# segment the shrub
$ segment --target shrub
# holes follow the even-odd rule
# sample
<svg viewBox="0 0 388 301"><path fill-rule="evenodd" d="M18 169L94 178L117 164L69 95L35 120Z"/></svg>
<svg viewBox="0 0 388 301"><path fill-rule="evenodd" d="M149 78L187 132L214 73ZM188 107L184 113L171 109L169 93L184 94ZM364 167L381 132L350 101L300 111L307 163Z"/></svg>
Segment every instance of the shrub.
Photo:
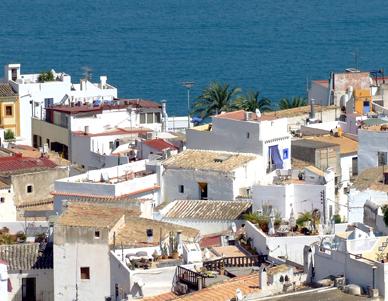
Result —
<svg viewBox="0 0 388 301"><path fill-rule="evenodd" d="M52 71L42 71L39 76L38 79L39 82L41 82L54 81L54 75Z"/></svg>
<svg viewBox="0 0 388 301"><path fill-rule="evenodd" d="M4 139L7 140L13 140L15 139L14 132L12 130L8 129L4 132Z"/></svg>
<svg viewBox="0 0 388 301"><path fill-rule="evenodd" d="M339 214L335 214L334 216L333 214L334 223L337 224L341 223L342 221L341 216Z"/></svg>
<svg viewBox="0 0 388 301"><path fill-rule="evenodd" d="M308 221L312 221L312 213L308 211L304 212L299 213L299 217L297 218L296 223L298 226L303 227L304 223Z"/></svg>

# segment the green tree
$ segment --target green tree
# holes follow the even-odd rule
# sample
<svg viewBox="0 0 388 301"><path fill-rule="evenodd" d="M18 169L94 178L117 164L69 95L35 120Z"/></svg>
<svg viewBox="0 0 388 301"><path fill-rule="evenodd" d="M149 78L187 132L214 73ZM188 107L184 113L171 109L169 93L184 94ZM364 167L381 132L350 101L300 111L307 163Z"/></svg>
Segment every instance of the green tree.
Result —
<svg viewBox="0 0 388 301"><path fill-rule="evenodd" d="M244 109L246 111L255 112L257 108L258 109L262 112L269 111L271 111L271 100L267 98L264 97L260 98L260 92L258 91L249 91L247 94L240 97L235 101L235 106L240 109Z"/></svg>
<svg viewBox="0 0 388 301"><path fill-rule="evenodd" d="M301 212L299 213L299 217L297 218L296 223L297 225L302 227L304 223L308 221L312 221L312 213L309 211L304 211L306 212Z"/></svg>
<svg viewBox="0 0 388 301"><path fill-rule="evenodd" d="M279 102L279 109L282 110L288 109L305 106L307 105L307 99L304 97L296 96L291 98L282 98Z"/></svg>
<svg viewBox="0 0 388 301"><path fill-rule="evenodd" d="M15 139L14 132L12 130L8 129L7 129L4 134L4 139L7 140L13 140Z"/></svg>
<svg viewBox="0 0 388 301"><path fill-rule="evenodd" d="M39 76L38 79L39 82L41 82L54 81L54 75L52 71L42 71Z"/></svg>
<svg viewBox="0 0 388 301"><path fill-rule="evenodd" d="M241 89L236 87L232 88L227 84L223 84L216 82L211 82L202 92L202 93L193 104L192 111L192 115L199 115L203 119L210 117L212 115L218 114L222 111L231 111L233 108L233 104L237 96L241 91Z"/></svg>

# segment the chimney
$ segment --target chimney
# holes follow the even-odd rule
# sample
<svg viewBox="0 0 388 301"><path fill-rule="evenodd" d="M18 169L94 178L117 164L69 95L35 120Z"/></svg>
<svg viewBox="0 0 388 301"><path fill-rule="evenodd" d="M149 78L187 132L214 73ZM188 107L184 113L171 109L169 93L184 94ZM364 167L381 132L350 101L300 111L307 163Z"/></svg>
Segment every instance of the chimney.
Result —
<svg viewBox="0 0 388 301"><path fill-rule="evenodd" d="M86 79L81 79L80 82L80 89L81 91L85 91L86 89Z"/></svg>
<svg viewBox="0 0 388 301"><path fill-rule="evenodd" d="M153 229L147 229L146 232L147 239L147 243L151 244L152 242L153 244Z"/></svg>
<svg viewBox="0 0 388 301"><path fill-rule="evenodd" d="M100 89L105 89L106 84L107 80L107 76L100 76Z"/></svg>
<svg viewBox="0 0 388 301"><path fill-rule="evenodd" d="M244 116L245 118L244 119L245 121L249 121L252 120L252 112L244 112L245 115Z"/></svg>
<svg viewBox="0 0 388 301"><path fill-rule="evenodd" d="M168 128L168 115L166 109L166 105L167 101L166 100L162 100L161 102L162 108L162 132L167 132Z"/></svg>
<svg viewBox="0 0 388 301"><path fill-rule="evenodd" d="M310 120L314 120L315 118L315 112L314 103L314 99L311 99L310 106Z"/></svg>

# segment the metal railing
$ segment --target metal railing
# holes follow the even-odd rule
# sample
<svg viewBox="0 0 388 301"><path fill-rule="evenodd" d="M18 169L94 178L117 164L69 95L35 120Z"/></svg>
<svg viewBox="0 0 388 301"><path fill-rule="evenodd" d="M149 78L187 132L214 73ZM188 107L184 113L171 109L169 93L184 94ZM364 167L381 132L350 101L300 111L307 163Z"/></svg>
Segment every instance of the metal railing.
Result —
<svg viewBox="0 0 388 301"><path fill-rule="evenodd" d="M190 288L197 290L198 290L205 287L205 277L199 273L185 268L178 265L177 270L177 276L180 282L187 284Z"/></svg>
<svg viewBox="0 0 388 301"><path fill-rule="evenodd" d="M209 271L214 271L222 269L220 268L237 267L247 267L260 266L265 260L262 256L256 255L253 255L249 256L227 257L215 260L204 262L203 265L204 268Z"/></svg>

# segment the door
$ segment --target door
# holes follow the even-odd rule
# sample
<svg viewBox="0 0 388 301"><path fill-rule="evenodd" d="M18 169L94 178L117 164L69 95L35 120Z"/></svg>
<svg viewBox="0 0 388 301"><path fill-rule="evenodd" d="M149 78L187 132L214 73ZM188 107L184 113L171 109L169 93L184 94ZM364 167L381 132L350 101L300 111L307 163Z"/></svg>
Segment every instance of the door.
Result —
<svg viewBox="0 0 388 301"><path fill-rule="evenodd" d="M22 281L22 301L36 301L36 278L23 278Z"/></svg>
<svg viewBox="0 0 388 301"><path fill-rule="evenodd" d="M198 183L199 187L200 195L200 199L203 200L207 200L208 198L208 190L207 183Z"/></svg>

